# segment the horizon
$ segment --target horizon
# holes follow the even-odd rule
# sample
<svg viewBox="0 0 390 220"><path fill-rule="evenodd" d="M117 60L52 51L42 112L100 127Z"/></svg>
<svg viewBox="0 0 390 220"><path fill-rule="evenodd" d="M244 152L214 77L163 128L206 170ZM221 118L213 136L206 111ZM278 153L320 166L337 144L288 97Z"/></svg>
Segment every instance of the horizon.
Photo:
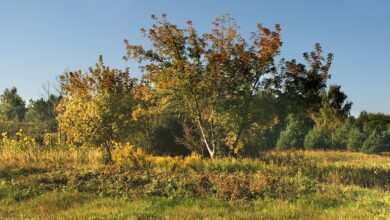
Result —
<svg viewBox="0 0 390 220"><path fill-rule="evenodd" d="M348 100L353 102L351 114L357 117L362 110L390 114L390 103L385 101L390 90L387 84L390 80L386 60L390 57L387 53L390 47L386 40L390 38L390 31L386 24L390 20L390 16L387 12L390 3L381 0L374 4L366 1L330 1L318 4L307 1L296 2L280 1L271 3L248 1L244 4L234 1L221 5L221 1L209 2L172 1L168 4L150 1L146 3L123 1L108 2L87 0L81 1L54 2L45 0L31 2L21 1L2 1L0 9L0 27L4 27L0 36L0 64L3 68L1 72L0 91L15 86L26 102L42 97L44 92L42 86L51 83L53 89L56 77L66 71L80 70L85 71L97 62L99 55L103 55L105 63L112 68L123 69L128 66L132 75L139 78L140 74L135 65L124 61L122 57L125 53L123 40L128 39L131 43L146 45L139 28L149 27L151 23L150 15L166 13L171 22L183 27L187 20L192 20L195 27L202 33L209 31L213 20L222 15L228 13L239 23L240 33L245 37L256 28L256 22L271 28L276 24L280 24L282 28L282 45L280 58L303 60L302 53L313 49L316 42L320 42L325 53L331 52L336 55L331 69L332 77L328 83L341 85L341 89L348 95ZM209 5L206 9L205 2Z"/></svg>

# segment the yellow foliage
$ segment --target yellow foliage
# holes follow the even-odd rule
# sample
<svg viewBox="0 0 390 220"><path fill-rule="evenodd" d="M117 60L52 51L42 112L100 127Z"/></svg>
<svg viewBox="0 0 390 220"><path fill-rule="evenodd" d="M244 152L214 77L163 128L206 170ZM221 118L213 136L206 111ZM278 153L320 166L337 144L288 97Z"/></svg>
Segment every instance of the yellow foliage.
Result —
<svg viewBox="0 0 390 220"><path fill-rule="evenodd" d="M238 154L238 153L243 147L243 146L242 142L238 141L234 147L234 145L237 140L237 138L238 138L236 133L234 132L229 132L228 135L225 140L227 141L225 142L227 146L233 150L234 154Z"/></svg>
<svg viewBox="0 0 390 220"><path fill-rule="evenodd" d="M185 157L183 161L183 167L186 168L190 166L195 164L196 163L202 162L202 159L200 155L196 153L193 152L190 156Z"/></svg>
<svg viewBox="0 0 390 220"><path fill-rule="evenodd" d="M135 79L130 78L128 70L124 71L109 68L104 65L102 57L100 57L98 62L94 68L92 67L85 73L80 71L76 72L67 72L60 76L61 89L64 91L64 95L56 109L58 114L56 118L58 122L58 127L62 134L66 135L68 143L78 146L82 145L100 147L113 140L122 139L124 131L128 131L131 119L131 113L133 106L133 88L135 84Z"/></svg>
<svg viewBox="0 0 390 220"><path fill-rule="evenodd" d="M198 163L204 163L200 155L193 153L189 156L183 158L181 157L160 156L156 156L150 155L144 152L141 148L137 148L129 144L124 144L114 143L114 148L112 152L112 158L115 163L120 166L128 168L141 169L173 170L178 169L186 169Z"/></svg>
<svg viewBox="0 0 390 220"><path fill-rule="evenodd" d="M148 159L149 156L145 153L143 152L141 148L136 148L133 146L129 144L124 144L114 143L114 148L112 152L112 158L115 163L121 166L129 168L133 168L140 169L149 167L150 162Z"/></svg>
<svg viewBox="0 0 390 220"><path fill-rule="evenodd" d="M35 139L29 136L23 134L23 130L21 129L15 134L16 138L14 139L10 138L9 139L7 131L2 133L2 137L0 141L0 149L6 150L10 150L14 152L18 151L22 151L30 149L34 149L38 148L38 144L36 143Z"/></svg>

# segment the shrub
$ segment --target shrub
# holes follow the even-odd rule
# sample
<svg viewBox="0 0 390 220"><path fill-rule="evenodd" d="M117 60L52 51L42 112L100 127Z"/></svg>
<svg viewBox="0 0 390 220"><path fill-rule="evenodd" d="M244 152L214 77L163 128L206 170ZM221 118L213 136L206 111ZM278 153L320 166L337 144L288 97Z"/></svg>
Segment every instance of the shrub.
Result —
<svg viewBox="0 0 390 220"><path fill-rule="evenodd" d="M314 149L312 148L320 149L324 149L329 148L330 144L329 137L323 132L316 129L313 129L309 131L304 140L304 145L305 149Z"/></svg>
<svg viewBox="0 0 390 220"><path fill-rule="evenodd" d="M376 153L390 150L390 135L388 131L378 131L374 130L369 134L367 138L363 143L361 150L364 152L369 153Z"/></svg>
<svg viewBox="0 0 390 220"><path fill-rule="evenodd" d="M290 114L287 118L287 126L281 132L279 138L277 142L276 147L280 149L298 148L302 148L304 143L304 139L307 129L305 124L303 120L301 120L295 116L291 115Z"/></svg>
<svg viewBox="0 0 390 220"><path fill-rule="evenodd" d="M150 160L148 160L148 156L147 154L143 152L141 148L136 148L130 144L126 144L122 145L123 144L114 143L114 149L112 152L112 158L114 162L122 167L130 169L146 169L150 167Z"/></svg>
<svg viewBox="0 0 390 220"><path fill-rule="evenodd" d="M352 128L351 128L348 134L347 141L347 149L353 151L358 151L361 147L364 140L364 136L363 134L358 128L354 127Z"/></svg>
<svg viewBox="0 0 390 220"><path fill-rule="evenodd" d="M260 153L266 150L269 150L274 148L278 139L280 132L281 128L277 126L274 126L270 128L265 126L256 125L256 126L251 127L242 139L243 141L243 148L239 150L239 155L245 157L249 157L254 158L258 157Z"/></svg>
<svg viewBox="0 0 390 220"><path fill-rule="evenodd" d="M350 121L345 121L342 125L337 127L332 133L331 138L331 147L334 149L347 149L348 140L349 134L350 131L352 126Z"/></svg>

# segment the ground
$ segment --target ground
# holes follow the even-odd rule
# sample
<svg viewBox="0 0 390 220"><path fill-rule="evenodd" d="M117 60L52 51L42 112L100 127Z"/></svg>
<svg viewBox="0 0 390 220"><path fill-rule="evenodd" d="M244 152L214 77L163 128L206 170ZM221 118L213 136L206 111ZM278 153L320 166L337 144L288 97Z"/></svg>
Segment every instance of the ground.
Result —
<svg viewBox="0 0 390 220"><path fill-rule="evenodd" d="M20 153L13 156L4 153L0 155L3 162L0 166L0 219L23 219L27 218L50 219L164 219L227 219L390 219L390 157L385 155L372 155L335 151L313 151L297 152L275 151L268 152L256 159L242 159L222 158L211 161L194 156L187 158L149 157L148 162L134 167L134 160L127 167L122 164L104 165L96 161L99 156L98 152L41 152L38 156L42 159L33 158Z"/></svg>

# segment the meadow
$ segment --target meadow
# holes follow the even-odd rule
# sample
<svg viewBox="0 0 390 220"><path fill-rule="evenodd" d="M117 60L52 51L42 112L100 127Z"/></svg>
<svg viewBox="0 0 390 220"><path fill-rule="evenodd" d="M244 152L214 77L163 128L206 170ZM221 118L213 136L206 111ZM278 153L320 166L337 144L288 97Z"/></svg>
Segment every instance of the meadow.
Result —
<svg viewBox="0 0 390 220"><path fill-rule="evenodd" d="M266 151L257 159L243 158L227 158L205 159L196 154L185 157L152 156L130 146L116 147L113 153L114 164L102 165L102 153L97 149L30 148L23 150L0 148L0 215L2 219L87 219L161 219L201 219L205 218L214 219L339 219L390 219L390 157L386 155L377 155L339 151Z"/></svg>
<svg viewBox="0 0 390 220"><path fill-rule="evenodd" d="M345 35L353 25L346 24L335 29L328 18L326 26L314 21L318 18L318 5L313 11L317 14L308 18L307 13L301 13L311 25L300 25L310 32L286 28L302 35L289 50L284 51L285 46L291 39L284 40L284 25L276 24L268 27L262 24L273 24L268 20L258 21L258 9L255 16L245 16L243 29L229 13L217 17L206 27L203 22L170 18L167 14L151 15L149 23L132 7L124 13L112 12L111 3L102 13L96 13L96 4L82 11L100 15L96 19L80 22L80 15L61 17L61 13L46 13L40 10L37 15L55 14L58 24L71 21L68 17L77 17L75 24L57 25L67 34L58 34L50 24L49 33L56 33L53 39L47 37L41 26L56 20L43 18L36 22L39 28L26 28L40 35L20 33L7 39L16 41L14 49L21 45L23 50L6 54L25 54L30 50L38 53L24 57L37 57L48 52L40 48L55 48L55 53L26 64L22 72L19 67L24 56L2 57L11 68L3 71L5 86L11 86L14 75L21 71L16 79L21 90L16 87L4 88L0 97L0 220L5 219L390 219L390 115L364 111L363 107L383 112L387 100L374 92L387 80L371 81L380 78L360 72L360 76L370 76L366 80L356 84L355 90L365 92L356 110L347 94L351 92L355 98L362 96L352 91L354 85L349 76L356 68L384 75L373 63L369 67L366 57L362 63L354 56L341 56L341 63L347 61L342 71L333 71L332 65L336 56L316 42L311 50L307 47L317 26L322 28L321 40L331 33L334 39L343 39L339 44L325 43L336 51L348 51ZM123 40L123 47L119 68L108 64L119 64L112 59L109 41L104 35L123 37L127 30L132 34ZM123 21L131 14L138 16L124 32L115 33L116 27L111 19L100 20L105 16L114 14ZM98 57L97 62L85 69L81 55L105 50L108 56L88 54ZM82 33L72 35L73 41L88 36L88 49L84 51L82 42L66 43L71 33ZM350 84L345 88L330 80L336 72ZM99 35L90 35L93 20L98 22ZM20 34L30 39L44 39L41 43L21 41ZM366 97L370 100L381 100L377 105L363 105ZM37 82L43 81L35 72L48 77L47 86ZM43 94L33 94L37 86L42 86ZM248 18L253 26L250 32L240 34L247 30ZM375 39L381 36L381 27L375 29ZM52 74L59 69L66 69L54 78ZM175 8L175 12L192 17L191 15ZM24 45L39 45L39 51ZM363 41L353 41L358 44L350 48L359 48ZM95 40L99 38L104 39L104 45ZM53 41L55 46L44 46ZM357 56L360 51L350 50ZM379 48L373 44L366 48ZM77 58L73 62L65 57ZM81 23L89 26L80 29ZM54 11L65 8L56 6ZM72 52L66 57L66 49ZM26 30L24 21L21 30ZM49 79L56 79L55 85ZM27 19L8 19L18 21Z"/></svg>

